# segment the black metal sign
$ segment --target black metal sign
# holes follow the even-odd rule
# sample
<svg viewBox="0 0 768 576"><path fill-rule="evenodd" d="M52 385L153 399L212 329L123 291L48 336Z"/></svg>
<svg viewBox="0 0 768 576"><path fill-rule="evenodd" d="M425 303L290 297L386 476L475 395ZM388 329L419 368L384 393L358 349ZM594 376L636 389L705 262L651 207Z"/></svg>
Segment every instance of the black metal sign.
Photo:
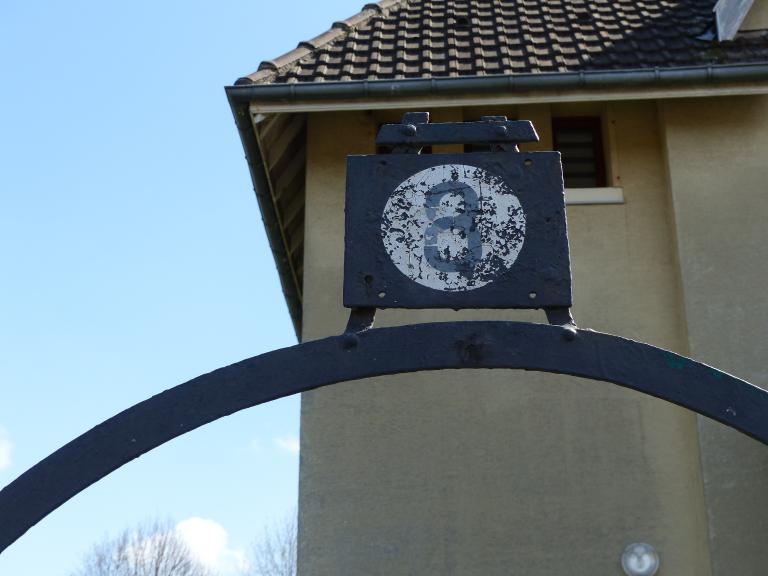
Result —
<svg viewBox="0 0 768 576"><path fill-rule="evenodd" d="M501 119L459 124L411 124L407 115L404 124L383 126L378 141L401 147L392 154L349 156L347 176L344 305L348 307L405 308L523 308L570 307L572 299L561 162L559 152L515 153L514 141L538 139L529 122L511 122ZM413 154L417 146L438 142L498 143L494 151L462 154Z"/></svg>

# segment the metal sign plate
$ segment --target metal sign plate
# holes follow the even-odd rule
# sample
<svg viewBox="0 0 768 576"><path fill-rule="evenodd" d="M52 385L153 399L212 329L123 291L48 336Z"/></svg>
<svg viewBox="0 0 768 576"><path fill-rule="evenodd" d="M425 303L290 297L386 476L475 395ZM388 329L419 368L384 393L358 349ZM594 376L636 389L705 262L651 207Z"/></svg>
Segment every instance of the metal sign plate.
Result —
<svg viewBox="0 0 768 576"><path fill-rule="evenodd" d="M347 174L344 305L348 307L406 308L523 308L566 307L571 305L571 284L560 154L556 152L517 153L511 152L459 154L398 154L349 157Z"/></svg>

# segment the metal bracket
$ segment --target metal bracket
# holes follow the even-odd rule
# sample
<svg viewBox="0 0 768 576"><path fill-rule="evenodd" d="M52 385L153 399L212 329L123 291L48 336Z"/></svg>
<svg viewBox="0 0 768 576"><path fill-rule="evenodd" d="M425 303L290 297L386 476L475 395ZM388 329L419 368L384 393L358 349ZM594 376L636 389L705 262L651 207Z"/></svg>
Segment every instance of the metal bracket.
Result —
<svg viewBox="0 0 768 576"><path fill-rule="evenodd" d="M572 316L570 307L546 307L544 310L546 314L548 322L550 325L563 327L566 331L565 337L569 340L574 339L577 333L577 326L575 321Z"/></svg>
<svg viewBox="0 0 768 576"><path fill-rule="evenodd" d="M520 152L517 143L507 142L490 143L490 152ZM501 128L505 128L508 121L506 116L481 116L481 122L487 122L498 123L494 125L497 126L496 130L500 130ZM531 128L536 139L528 140L519 140L518 142L538 141L539 139L531 123ZM530 124L530 120L525 122Z"/></svg>
<svg viewBox="0 0 768 576"><path fill-rule="evenodd" d="M375 318L376 308L374 307L356 307L351 309L347 325L343 334L356 334L367 330L373 327Z"/></svg>
<svg viewBox="0 0 768 576"><path fill-rule="evenodd" d="M429 112L410 112L405 114L401 124L386 124L380 128L376 141L376 145L393 147L393 152L408 152L413 149L420 149L424 146L438 144L485 144L497 146L499 150L518 151L517 143L540 141L531 121L510 121L504 116L483 116L479 122L458 122L429 124Z"/></svg>
<svg viewBox="0 0 768 576"><path fill-rule="evenodd" d="M407 138L411 136L416 136L420 127L429 123L429 112L408 112L404 114L402 124L398 125L394 124L388 126L397 127L403 138L397 139L392 144L386 143L379 144L379 139L377 135L377 145L384 146L393 146L392 154L420 154L424 145L408 141Z"/></svg>

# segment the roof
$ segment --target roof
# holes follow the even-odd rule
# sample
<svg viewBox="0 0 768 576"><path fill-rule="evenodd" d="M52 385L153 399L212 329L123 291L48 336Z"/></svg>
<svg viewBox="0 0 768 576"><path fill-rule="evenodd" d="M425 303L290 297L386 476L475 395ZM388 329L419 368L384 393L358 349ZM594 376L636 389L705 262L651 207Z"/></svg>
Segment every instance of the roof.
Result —
<svg viewBox="0 0 768 576"><path fill-rule="evenodd" d="M332 25L331 29L278 58L261 63L257 72L241 78L226 90L245 151L259 205L296 334L301 335L303 277L306 134L306 107L292 108L291 102L338 101L344 106L375 106L376 99L390 101L415 97L454 97L469 94L521 94L538 89L562 94L579 90L622 88L632 91L661 86L751 86L758 82L768 90L768 30L738 33L733 41L718 42L713 0L385 0L364 6L360 13ZM274 104L268 113L250 109L254 102Z"/></svg>
<svg viewBox="0 0 768 576"><path fill-rule="evenodd" d="M376 4L368 4L355 16L333 24L331 29L278 58L261 63L257 72L239 80L237 84L278 84L526 74L628 69L647 69L718 64L738 64L768 61L768 31L741 32L733 41L716 42L713 0L384 0Z"/></svg>

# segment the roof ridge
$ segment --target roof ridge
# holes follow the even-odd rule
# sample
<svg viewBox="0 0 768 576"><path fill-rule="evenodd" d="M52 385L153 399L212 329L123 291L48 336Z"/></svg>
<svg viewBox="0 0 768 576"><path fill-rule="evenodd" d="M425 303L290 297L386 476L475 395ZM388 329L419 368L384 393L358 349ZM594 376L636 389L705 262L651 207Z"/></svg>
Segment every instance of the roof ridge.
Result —
<svg viewBox="0 0 768 576"><path fill-rule="evenodd" d="M394 6L407 2L409 0L382 0L372 3L366 3L359 12L343 20L333 22L330 29L309 40L299 42L296 48L274 59L261 62L256 72L236 80L235 85L246 85L266 82L269 77L274 75L282 69L309 55L314 51L346 35L356 27L377 15L381 15Z"/></svg>

